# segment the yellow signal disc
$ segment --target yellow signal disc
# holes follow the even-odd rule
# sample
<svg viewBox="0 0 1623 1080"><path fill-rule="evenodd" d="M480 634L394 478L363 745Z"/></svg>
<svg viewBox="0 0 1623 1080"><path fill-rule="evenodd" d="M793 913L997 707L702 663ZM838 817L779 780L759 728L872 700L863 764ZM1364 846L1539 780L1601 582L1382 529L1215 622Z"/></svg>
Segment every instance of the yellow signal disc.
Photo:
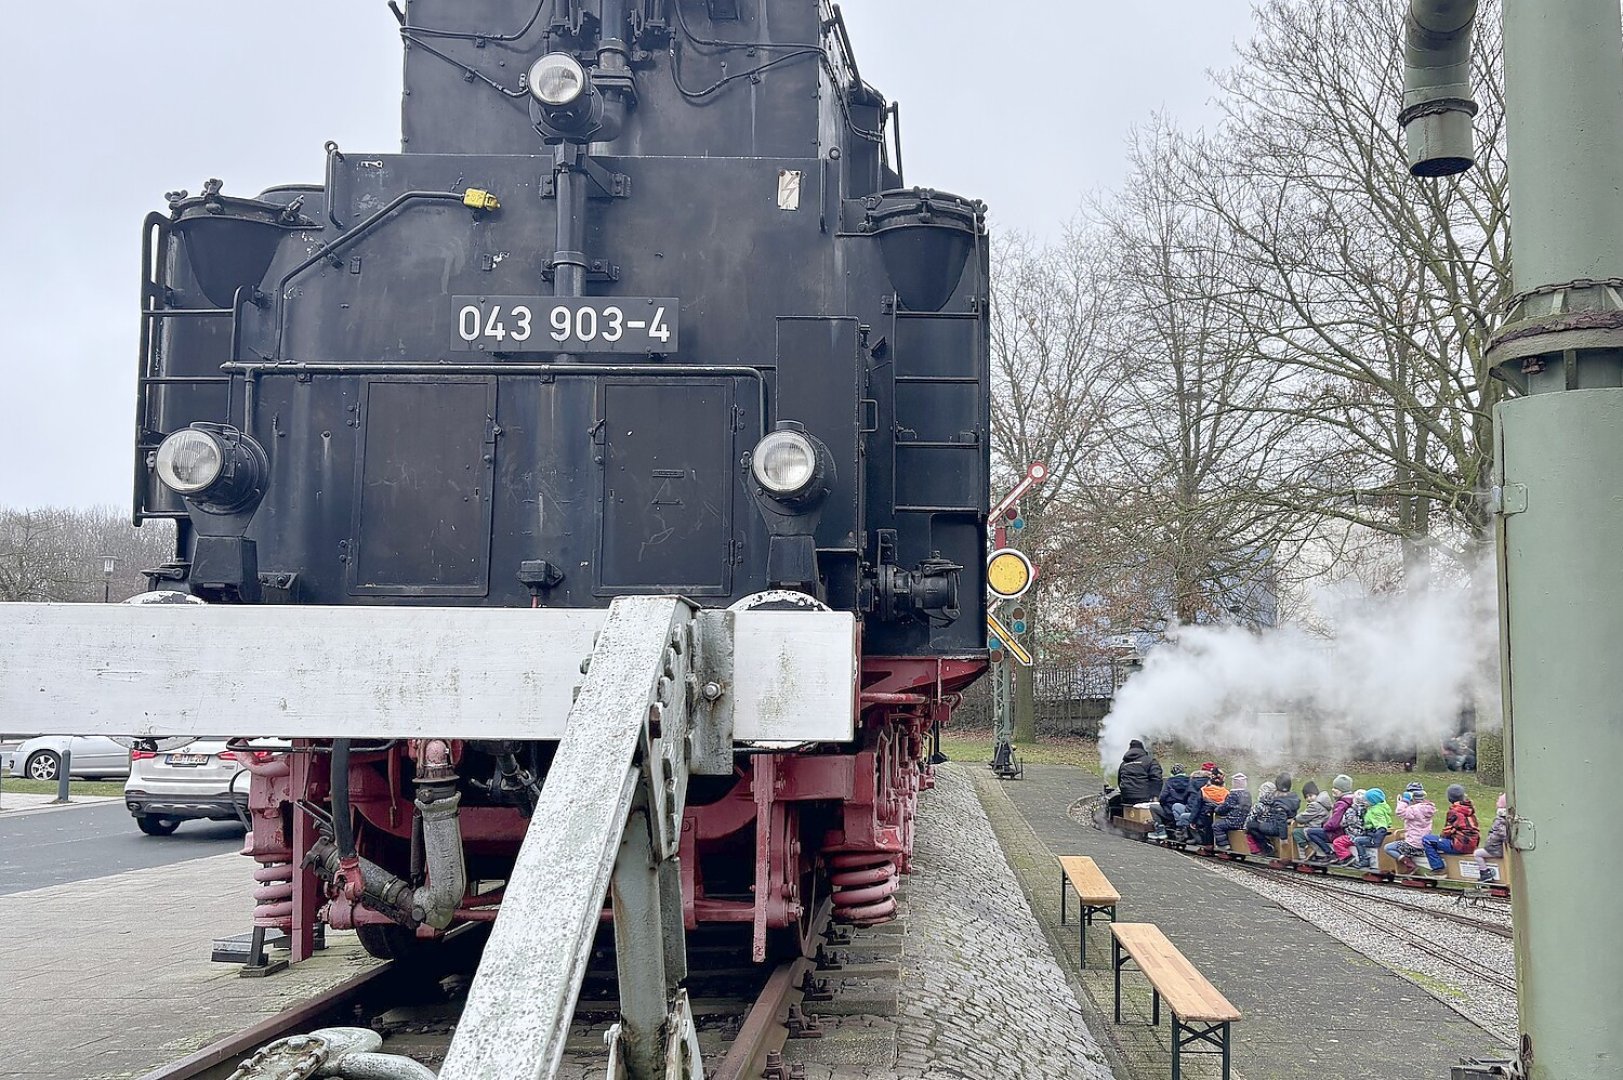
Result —
<svg viewBox="0 0 1623 1080"><path fill-rule="evenodd" d="M1010 599L1023 595L1031 585L1034 575L1031 563L1023 553L1006 547L993 553L989 559L987 567L987 587L998 597Z"/></svg>

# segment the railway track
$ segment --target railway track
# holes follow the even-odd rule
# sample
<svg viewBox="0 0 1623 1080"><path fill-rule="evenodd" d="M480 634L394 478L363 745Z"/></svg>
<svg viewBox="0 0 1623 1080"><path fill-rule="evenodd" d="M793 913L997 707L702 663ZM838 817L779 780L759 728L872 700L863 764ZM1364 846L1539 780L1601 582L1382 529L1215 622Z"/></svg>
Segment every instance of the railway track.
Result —
<svg viewBox="0 0 1623 1080"><path fill-rule="evenodd" d="M1442 912L1422 906L1394 903L1382 897L1317 883L1308 887L1316 890L1316 895L1330 903L1344 914L1381 932L1398 938L1407 945L1457 968L1488 984L1512 994L1517 993L1517 984L1513 977L1470 954L1442 946L1406 925L1385 921L1358 902L1388 903L1426 916L1460 922L1477 929L1509 938L1509 929L1454 913ZM1272 874L1264 868L1233 862L1230 867L1254 874Z"/></svg>
<svg viewBox="0 0 1623 1080"><path fill-rule="evenodd" d="M483 945L486 927L472 927L421 962L391 961L362 973L320 995L172 1063L145 1073L139 1080L230 1080L257 1050L275 1040L331 1026L366 1027L383 1036L383 1053L407 1056L435 1068L443 1062ZM754 1080L778 1062L792 1031L806 1023L803 1002L818 964L817 955L799 955L771 966L752 963L747 927L700 931L690 936L688 990L707 1066L706 1074L719 1080ZM608 1060L602 1036L619 1017L611 934L605 933L596 951L577 1006L561 1077L602 1076ZM826 906L810 937L820 954L829 943L843 944L844 928L830 928Z"/></svg>
<svg viewBox="0 0 1623 1080"><path fill-rule="evenodd" d="M1388 893L1396 890L1367 891L1353 887L1354 883L1316 874L1312 875L1301 874L1294 877L1291 882L1327 893L1332 893L1392 907L1444 921L1449 921L1507 939L1513 937L1511 928L1499 922L1479 918L1463 913L1444 910L1429 905L1415 904ZM1231 868L1258 875L1269 876L1283 872L1264 866L1232 859L1225 864Z"/></svg>

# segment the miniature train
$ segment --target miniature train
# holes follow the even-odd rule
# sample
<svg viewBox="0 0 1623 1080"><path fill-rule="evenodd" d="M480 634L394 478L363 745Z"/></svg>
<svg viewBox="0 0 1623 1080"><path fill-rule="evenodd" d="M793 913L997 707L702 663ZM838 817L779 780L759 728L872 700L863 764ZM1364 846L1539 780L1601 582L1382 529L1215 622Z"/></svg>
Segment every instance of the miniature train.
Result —
<svg viewBox="0 0 1623 1080"><path fill-rule="evenodd" d="M1300 873L1342 877L1374 883L1394 883L1421 888L1435 888L1444 885L1484 890L1489 895L1508 899L1510 895L1509 848L1505 857L1478 860L1474 855L1444 854L1445 875L1435 876L1406 872L1384 849L1384 844L1375 850L1377 861L1374 870L1310 861L1291 836L1273 840L1273 851L1253 854L1244 830L1230 830L1228 851L1194 840L1178 840L1170 834L1164 839L1149 839L1157 824L1148 808L1127 805L1117 813L1107 814L1101 802L1100 814L1104 824L1122 835L1193 854L1222 860L1243 861ZM1483 862L1493 870L1490 881L1482 879ZM1387 842L1401 838L1401 833L1393 833Z"/></svg>
<svg viewBox="0 0 1623 1080"><path fill-rule="evenodd" d="M227 606L511 608L569 629L556 646L571 669L592 646L589 620L619 596L680 595L707 609L849 612L848 705L822 727L785 723L740 730L730 772L694 777L680 823L684 923L752 923L760 960L769 934L802 932L832 889L836 917L863 924L888 918L912 847L915 797L931 780L924 737L987 666L984 587L989 450L988 240L981 202L904 184L895 107L861 78L839 11L823 0L412 0L397 11L405 53L402 153L326 149L325 180L235 198L214 179L146 220L134 518L174 520L180 534L174 561L151 572L152 585ZM290 931L298 960L318 923L357 930L372 953L393 956L470 921L493 920L508 875L557 745L560 717L538 719L544 738L448 738L426 714L413 738L300 739L248 753L258 927ZM279 717L242 715L232 725L274 737ZM754 656L754 680L776 679L782 661Z"/></svg>

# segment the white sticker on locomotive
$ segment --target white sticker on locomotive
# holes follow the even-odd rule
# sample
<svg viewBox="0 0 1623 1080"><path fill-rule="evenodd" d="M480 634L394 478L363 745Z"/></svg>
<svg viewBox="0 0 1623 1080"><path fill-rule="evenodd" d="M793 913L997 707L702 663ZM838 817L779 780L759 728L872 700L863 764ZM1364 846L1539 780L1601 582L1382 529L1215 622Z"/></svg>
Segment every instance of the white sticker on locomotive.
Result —
<svg viewBox="0 0 1623 1080"><path fill-rule="evenodd" d="M493 296L460 296L452 298L457 350L502 353L595 352L622 353L674 353L679 347L679 301L673 298L569 298Z"/></svg>

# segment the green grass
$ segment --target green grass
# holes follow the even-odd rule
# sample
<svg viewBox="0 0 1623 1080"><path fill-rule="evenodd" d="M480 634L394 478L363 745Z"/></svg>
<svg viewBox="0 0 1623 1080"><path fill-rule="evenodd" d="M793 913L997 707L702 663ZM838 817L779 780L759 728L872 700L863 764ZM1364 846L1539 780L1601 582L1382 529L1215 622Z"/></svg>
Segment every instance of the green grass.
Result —
<svg viewBox="0 0 1623 1080"><path fill-rule="evenodd" d="M1402 968L1396 970L1401 975L1434 994L1457 1001L1464 1001L1467 995L1457 987L1417 971Z"/></svg>
<svg viewBox="0 0 1623 1080"><path fill-rule="evenodd" d="M103 796L122 797L125 782L121 780L97 781L77 779L70 781L70 796ZM56 781L41 781L7 776L0 780L0 790L14 793L55 795L59 789Z"/></svg>
<svg viewBox="0 0 1623 1080"><path fill-rule="evenodd" d="M1371 773L1348 773L1356 788L1379 787L1394 801L1409 782L1418 781L1425 787L1427 795L1439 808L1439 827L1442 813L1447 807L1446 789L1452 784L1461 784L1475 807L1479 822L1484 832L1490 827L1495 813L1497 797L1503 790L1478 783L1475 772L1462 773L1439 770L1379 774ZM1328 779L1318 778L1321 788L1328 789Z"/></svg>
<svg viewBox="0 0 1623 1080"><path fill-rule="evenodd" d="M1097 743L1093 740L1077 737L1046 737L1034 743L1015 743L1016 754L1027 764L1055 764L1079 766L1096 771L1098 767ZM963 730L945 730L942 734L941 746L944 753L954 761L966 763L985 763L991 760L994 747L992 735L989 731Z"/></svg>

